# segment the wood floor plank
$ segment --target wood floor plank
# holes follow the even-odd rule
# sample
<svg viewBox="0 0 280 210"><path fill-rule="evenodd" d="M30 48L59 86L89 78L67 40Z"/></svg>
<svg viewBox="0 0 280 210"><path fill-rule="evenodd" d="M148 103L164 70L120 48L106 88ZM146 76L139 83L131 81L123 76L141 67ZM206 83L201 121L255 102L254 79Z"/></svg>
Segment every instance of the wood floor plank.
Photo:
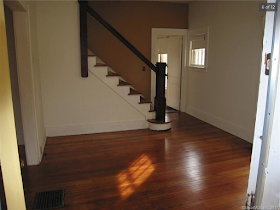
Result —
<svg viewBox="0 0 280 210"><path fill-rule="evenodd" d="M48 138L46 145L42 162L39 166L25 167L22 171L27 208L31 210L36 192L65 188L65 210L123 209L134 210L132 209L150 210L158 209L165 210L174 209L233 210L241 209L245 202L251 152L252 145L239 138L186 114L178 113L169 113L169 117L173 120L171 130L166 132L155 132L147 129L117 132ZM21 153L25 150L21 148Z"/></svg>

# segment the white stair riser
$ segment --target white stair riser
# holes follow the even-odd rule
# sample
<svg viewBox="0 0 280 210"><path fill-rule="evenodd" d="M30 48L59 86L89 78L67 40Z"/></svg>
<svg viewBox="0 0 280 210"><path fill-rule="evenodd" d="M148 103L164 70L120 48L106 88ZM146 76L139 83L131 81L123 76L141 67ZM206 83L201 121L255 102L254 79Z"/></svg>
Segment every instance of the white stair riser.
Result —
<svg viewBox="0 0 280 210"><path fill-rule="evenodd" d="M116 92L122 96L127 96L129 94L130 90L130 86L118 86L114 89L115 91Z"/></svg>
<svg viewBox="0 0 280 210"><path fill-rule="evenodd" d="M109 67L108 70L108 72L115 73L117 73Z"/></svg>
<svg viewBox="0 0 280 210"><path fill-rule="evenodd" d="M139 103L140 99L140 96L138 95L123 95L122 97L131 104L135 104Z"/></svg>
<svg viewBox="0 0 280 210"><path fill-rule="evenodd" d="M145 104L147 103L143 104L139 104L139 101L138 104L135 106L141 113L146 114L147 114L148 111L149 113L150 108L150 104Z"/></svg>
<svg viewBox="0 0 280 210"><path fill-rule="evenodd" d="M106 78L106 76L108 73L108 67L94 67L93 70L90 69L92 73L93 73L102 80L105 78Z"/></svg>
<svg viewBox="0 0 280 210"><path fill-rule="evenodd" d="M104 76L102 80L108 85L108 86L113 87L115 88L119 83L119 77L109 77L105 76L105 78Z"/></svg>
<svg viewBox="0 0 280 210"><path fill-rule="evenodd" d="M104 64L104 63L101 59L97 57L96 62L96 63L100 64Z"/></svg>
<svg viewBox="0 0 280 210"><path fill-rule="evenodd" d="M94 67L96 64L96 57L90 56L88 58L88 69L91 69L89 70L94 69Z"/></svg>

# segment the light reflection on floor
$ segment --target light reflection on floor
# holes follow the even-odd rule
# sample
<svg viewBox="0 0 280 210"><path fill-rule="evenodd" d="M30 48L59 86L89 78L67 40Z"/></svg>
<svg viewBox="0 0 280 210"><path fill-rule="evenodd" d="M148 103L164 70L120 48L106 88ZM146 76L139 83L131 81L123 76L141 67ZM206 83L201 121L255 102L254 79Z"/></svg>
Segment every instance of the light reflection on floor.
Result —
<svg viewBox="0 0 280 210"><path fill-rule="evenodd" d="M201 165L200 157L195 150L191 151L188 151L188 155L185 159L186 175L189 180L192 180L195 185L190 184L189 188L193 190L194 191L195 191L202 188L204 184L202 180L203 173Z"/></svg>
<svg viewBox="0 0 280 210"><path fill-rule="evenodd" d="M150 176L155 169L150 159L147 155L142 155L136 160L126 169L122 171L117 175L119 184L118 188L122 200L126 199L135 192L138 187Z"/></svg>

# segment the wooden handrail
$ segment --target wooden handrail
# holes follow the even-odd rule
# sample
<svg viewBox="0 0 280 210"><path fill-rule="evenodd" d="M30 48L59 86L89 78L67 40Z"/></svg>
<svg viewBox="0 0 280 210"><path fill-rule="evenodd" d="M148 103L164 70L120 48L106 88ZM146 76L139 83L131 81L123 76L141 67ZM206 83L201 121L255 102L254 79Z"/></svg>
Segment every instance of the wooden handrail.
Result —
<svg viewBox="0 0 280 210"><path fill-rule="evenodd" d="M157 67L153 64L139 51L126 39L115 29L107 22L95 11L89 6L87 6L87 11L98 21L108 30L118 39L126 46L139 58L148 66L155 72L157 72Z"/></svg>

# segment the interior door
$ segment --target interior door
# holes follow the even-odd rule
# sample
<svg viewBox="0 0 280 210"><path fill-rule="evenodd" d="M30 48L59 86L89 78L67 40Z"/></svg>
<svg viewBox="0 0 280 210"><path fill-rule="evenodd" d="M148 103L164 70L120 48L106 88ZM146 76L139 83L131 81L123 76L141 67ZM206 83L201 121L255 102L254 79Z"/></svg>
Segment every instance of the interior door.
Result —
<svg viewBox="0 0 280 210"><path fill-rule="evenodd" d="M167 59L168 67L167 72L168 76L167 78L166 99L166 105L178 110L180 109L180 96L181 76L181 52L182 40L182 36L176 36L174 37L169 37L169 47Z"/></svg>
<svg viewBox="0 0 280 210"><path fill-rule="evenodd" d="M167 62L167 75L168 75L165 87L166 89L165 95L166 97L166 102L167 106L171 107L177 110L181 109L180 108L180 98L181 76L181 58L182 58L181 54L182 50L181 51L183 37L181 36L169 36L165 37L159 37L158 42L159 62Z"/></svg>

